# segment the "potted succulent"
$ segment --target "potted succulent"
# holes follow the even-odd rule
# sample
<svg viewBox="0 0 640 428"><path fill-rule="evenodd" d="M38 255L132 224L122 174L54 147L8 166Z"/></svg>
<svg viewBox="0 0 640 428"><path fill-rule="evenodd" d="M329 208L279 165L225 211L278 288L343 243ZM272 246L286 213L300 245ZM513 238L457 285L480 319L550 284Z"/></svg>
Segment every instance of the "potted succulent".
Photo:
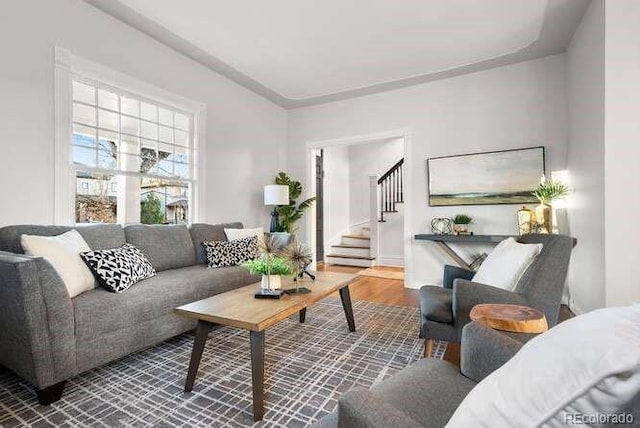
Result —
<svg viewBox="0 0 640 428"><path fill-rule="evenodd" d="M536 228L538 233L551 233L552 229L551 218L551 202L556 199L566 196L570 191L569 187L565 184L557 180L545 180L543 176L543 179L536 189L533 190L532 195L536 197L540 203L535 209L535 216Z"/></svg>
<svg viewBox="0 0 640 428"><path fill-rule="evenodd" d="M281 275L291 275L293 271L289 262L278 256L274 255L268 255L264 254L255 259L248 261L243 264L252 274L262 274L261 288L266 289L273 290L281 288Z"/></svg>
<svg viewBox="0 0 640 428"><path fill-rule="evenodd" d="M453 219L454 226L454 230L456 234L461 234L469 233L469 226L472 222L472 218L465 214L457 214Z"/></svg>
<svg viewBox="0 0 640 428"><path fill-rule="evenodd" d="M260 239L258 243L258 257L243 264L252 274L258 274L262 275L261 288L265 289L274 290L281 288L281 275L293 275L293 269L290 262L279 255L280 251L279 243L276 237L272 236L267 236Z"/></svg>

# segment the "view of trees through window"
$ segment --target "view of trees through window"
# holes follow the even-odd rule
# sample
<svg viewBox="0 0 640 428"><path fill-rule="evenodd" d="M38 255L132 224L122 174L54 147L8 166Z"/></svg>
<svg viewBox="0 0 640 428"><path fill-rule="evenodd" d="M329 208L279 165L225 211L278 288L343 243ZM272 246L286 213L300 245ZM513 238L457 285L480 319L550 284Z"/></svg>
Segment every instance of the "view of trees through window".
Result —
<svg viewBox="0 0 640 428"><path fill-rule="evenodd" d="M192 188L195 183L193 177L194 152L192 142L191 119L187 114L176 111L87 83L73 81L73 133L72 142L73 164L76 174L76 223L103 222L108 223L137 221L148 224L183 223L188 222Z"/></svg>

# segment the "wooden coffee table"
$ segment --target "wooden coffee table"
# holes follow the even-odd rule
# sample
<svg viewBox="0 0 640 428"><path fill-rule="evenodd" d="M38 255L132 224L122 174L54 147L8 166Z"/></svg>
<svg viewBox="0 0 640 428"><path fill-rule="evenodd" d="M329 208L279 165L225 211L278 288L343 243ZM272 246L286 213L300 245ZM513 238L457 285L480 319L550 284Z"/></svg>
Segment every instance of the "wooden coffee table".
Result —
<svg viewBox="0 0 640 428"><path fill-rule="evenodd" d="M255 293L260 289L260 282L176 308L174 312L183 316L196 319L197 324L192 353L185 385L185 392L191 391L195 380L208 334L213 324L219 324L248 330L250 335L254 421L262 420L264 413L264 374L265 330L297 312L301 323L305 322L306 308L333 293L339 291L347 322L350 331L355 331L355 326L349 289L349 284L358 276L351 274L324 272L316 272L316 281L303 281L299 286L305 286L312 291L306 294L292 295L285 295L279 300L253 298ZM295 288L295 283L289 278L283 280L283 289Z"/></svg>

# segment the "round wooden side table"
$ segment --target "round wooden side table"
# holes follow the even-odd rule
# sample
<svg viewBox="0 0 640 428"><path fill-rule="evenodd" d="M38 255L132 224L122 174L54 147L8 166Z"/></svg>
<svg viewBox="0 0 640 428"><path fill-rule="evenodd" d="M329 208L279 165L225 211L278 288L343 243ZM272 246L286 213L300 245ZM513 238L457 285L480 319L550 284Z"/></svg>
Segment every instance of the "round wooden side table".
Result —
<svg viewBox="0 0 640 428"><path fill-rule="evenodd" d="M519 305L505 304L478 304L471 309L470 316L471 320L479 322L497 330L520 333L541 333L547 331L548 327L545 314L533 308Z"/></svg>

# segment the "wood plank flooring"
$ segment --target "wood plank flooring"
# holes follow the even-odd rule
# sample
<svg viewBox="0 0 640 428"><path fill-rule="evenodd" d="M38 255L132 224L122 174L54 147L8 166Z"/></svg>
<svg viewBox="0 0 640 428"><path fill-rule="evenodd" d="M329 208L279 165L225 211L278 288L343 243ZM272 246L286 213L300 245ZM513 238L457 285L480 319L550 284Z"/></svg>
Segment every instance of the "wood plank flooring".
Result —
<svg viewBox="0 0 640 428"><path fill-rule="evenodd" d="M405 288L403 280L398 280L374 277L363 277L356 280L349 287L352 300L362 300L389 305L400 306L419 307L419 294L418 290ZM356 273L366 268L334 265L330 265L318 264L317 270L324 271L351 273ZM384 270L404 271L402 268L396 268L384 267ZM336 298L339 295L335 294Z"/></svg>

